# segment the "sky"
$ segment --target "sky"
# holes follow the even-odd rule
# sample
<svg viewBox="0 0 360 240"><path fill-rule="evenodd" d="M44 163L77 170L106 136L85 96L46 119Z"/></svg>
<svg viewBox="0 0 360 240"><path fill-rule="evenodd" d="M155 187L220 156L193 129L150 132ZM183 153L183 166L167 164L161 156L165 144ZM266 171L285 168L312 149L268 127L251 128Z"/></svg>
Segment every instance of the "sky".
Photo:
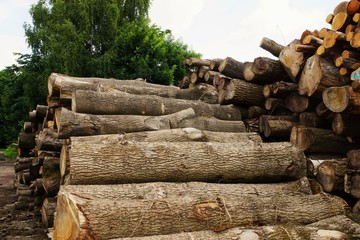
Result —
<svg viewBox="0 0 360 240"><path fill-rule="evenodd" d="M300 37L303 31L307 29L311 30L320 29L324 27L331 28L325 21L326 16L332 11L341 0L278 0L274 1L270 0L182 0L153 0L149 15L152 22L162 28L171 30L175 38L188 45L191 50L201 53L203 58L224 58L229 56L241 61L251 61L257 57L263 56L272 57L269 53L259 47L260 42L263 37L267 37L281 44L285 45ZM37 0L0 0L0 70L15 63L16 57L12 53L30 53L26 41L23 27L24 23L31 23L31 18L29 12L31 5L37 2Z"/></svg>

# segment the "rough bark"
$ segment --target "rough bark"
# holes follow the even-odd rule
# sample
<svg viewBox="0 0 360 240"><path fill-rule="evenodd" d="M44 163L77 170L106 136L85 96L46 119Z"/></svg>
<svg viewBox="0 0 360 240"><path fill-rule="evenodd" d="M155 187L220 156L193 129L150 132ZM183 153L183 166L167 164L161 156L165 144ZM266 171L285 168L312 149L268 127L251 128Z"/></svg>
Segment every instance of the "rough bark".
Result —
<svg viewBox="0 0 360 240"><path fill-rule="evenodd" d="M243 79L244 79L244 63L238 61L230 57L226 57L222 62L219 67L219 72L220 72L225 75L232 78Z"/></svg>
<svg viewBox="0 0 360 240"><path fill-rule="evenodd" d="M309 98L307 96L303 96L301 95L297 92L293 92L286 96L284 103L286 108L295 113L299 113L303 112L309 108L310 102Z"/></svg>
<svg viewBox="0 0 360 240"><path fill-rule="evenodd" d="M70 170L71 184L94 184L161 181L175 181L180 182L184 181L227 182L275 182L300 178L306 175L306 160L299 149L286 142L270 143L222 143L184 142L180 144L169 142L156 142L152 143L138 142L128 142L124 145L122 141L107 142L102 144L94 144L89 140L76 141L73 137L70 152Z"/></svg>
<svg viewBox="0 0 360 240"><path fill-rule="evenodd" d="M264 136L268 138L271 137L289 140L291 131L294 126L298 125L298 121L282 120L273 120L269 119L265 121L262 122L266 124L263 127L262 125Z"/></svg>
<svg viewBox="0 0 360 240"><path fill-rule="evenodd" d="M151 131L164 129L177 128L180 122L184 120L195 116L195 112L190 108L172 114L161 116L149 116L127 115L97 115L76 113L63 108L56 111L56 121L58 128L58 134L59 138L68 138L71 136L99 135L104 134L117 134L127 132Z"/></svg>
<svg viewBox="0 0 360 240"><path fill-rule="evenodd" d="M243 121L229 121L221 120L214 118L195 117L197 118L191 118L183 120L176 125L171 125L178 128L186 128L190 127L195 128L200 130L218 132L246 132L247 130L245 125Z"/></svg>
<svg viewBox="0 0 360 240"><path fill-rule="evenodd" d="M272 40L268 38L264 37L263 37L260 43L260 47L272 54L274 56L278 58L281 52L284 48L284 46L280 44L279 44Z"/></svg>
<svg viewBox="0 0 360 240"><path fill-rule="evenodd" d="M284 97L290 93L298 90L298 84L280 81L278 81L272 84L266 85L263 88L263 93L264 97L269 98L280 98Z"/></svg>
<svg viewBox="0 0 360 240"><path fill-rule="evenodd" d="M326 160L321 163L318 168L317 171L316 179L320 184L325 192L331 193L339 193L344 192L344 177L347 170L347 161L346 157L341 159L331 160Z"/></svg>
<svg viewBox="0 0 360 240"><path fill-rule="evenodd" d="M350 78L346 77L340 75L338 69L333 63L329 61L324 58L322 58L317 55L313 55L313 56L307 59L306 63L301 75L299 82L299 93L302 95L312 96L315 92L319 93L323 92L326 88L330 87L334 87L343 86L349 84Z"/></svg>
<svg viewBox="0 0 360 240"><path fill-rule="evenodd" d="M290 81L290 79L288 78L286 73L282 66L281 62L280 61L265 57L259 57L254 59L254 62L252 66L252 71L256 74L260 75L267 79L271 82L280 81Z"/></svg>
<svg viewBox="0 0 360 240"><path fill-rule="evenodd" d="M246 117L251 118L257 118L263 115L267 115L269 112L268 110L262 107L256 106L250 106L248 109L248 116Z"/></svg>
<svg viewBox="0 0 360 240"><path fill-rule="evenodd" d="M45 227L45 228L49 228L53 227L55 210L56 208L56 198L45 198L42 205L41 212L41 218L42 222Z"/></svg>
<svg viewBox="0 0 360 240"><path fill-rule="evenodd" d="M350 114L359 115L360 113L360 93L359 91L355 91L352 87L346 86L342 87L335 87L326 89L323 93L323 101L325 104L331 111L336 112L344 112Z"/></svg>
<svg viewBox="0 0 360 240"><path fill-rule="evenodd" d="M221 63L224 59L218 58L214 59L213 58L210 62L210 66L209 67L211 71L218 71L219 67Z"/></svg>
<svg viewBox="0 0 360 240"><path fill-rule="evenodd" d="M56 130L48 128L44 129L42 130L44 131L40 131L36 138L36 146L37 150L50 151L60 151L62 146L63 141L59 139L58 138L58 134Z"/></svg>
<svg viewBox="0 0 360 240"><path fill-rule="evenodd" d="M304 126L314 128L326 128L331 124L329 124L320 116L314 112L303 112L299 114L299 123Z"/></svg>
<svg viewBox="0 0 360 240"><path fill-rule="evenodd" d="M90 198L84 197L80 194L73 193L66 191L61 191L58 196L57 211L54 227L54 237L60 239L78 238L83 239L106 239L126 237L166 234L195 231L225 229L239 226L283 224L291 223L295 225L308 224L337 215L345 213L344 201L336 197L323 194L313 195L307 195L295 193L285 194L276 194L272 197L262 198L259 202L259 197L255 195L242 195L233 197L217 194L206 198L199 196L191 196L191 192L184 197L152 199L118 199Z"/></svg>
<svg viewBox="0 0 360 240"><path fill-rule="evenodd" d="M358 170L348 170L345 175L344 179L345 183L345 192L358 199L360 199L360 171Z"/></svg>
<svg viewBox="0 0 360 240"><path fill-rule="evenodd" d="M23 128L25 133L33 133L33 129L32 122L24 122L24 124Z"/></svg>
<svg viewBox="0 0 360 240"><path fill-rule="evenodd" d="M360 122L360 116L341 113L337 113L334 118L332 122L332 130L333 130L335 134L345 136L357 137L360 136L360 128L359 124L354 124Z"/></svg>
<svg viewBox="0 0 360 240"><path fill-rule="evenodd" d="M347 153L348 166L356 170L360 170L360 149L355 149L348 152Z"/></svg>
<svg viewBox="0 0 360 240"><path fill-rule="evenodd" d="M30 133L20 133L18 139L18 148L25 150L32 150L36 145L35 139L35 135Z"/></svg>
<svg viewBox="0 0 360 240"><path fill-rule="evenodd" d="M302 126L295 126L292 130L290 140L290 142L297 146L302 150L306 152L313 153L333 153L346 154L350 150L360 148L360 143L356 142L350 142L344 137L335 135L331 130L315 128L310 128Z"/></svg>
<svg viewBox="0 0 360 240"><path fill-rule="evenodd" d="M265 99L262 92L263 88L261 85L260 85L249 83L243 80L236 79L232 79L228 85L226 90L227 92L225 99L231 103L238 104L252 105L259 106L263 106L264 104Z"/></svg>
<svg viewBox="0 0 360 240"><path fill-rule="evenodd" d="M184 61L184 65L185 64L189 66L196 67L206 66L210 66L210 60L208 59L191 58L190 58Z"/></svg>
<svg viewBox="0 0 360 240"><path fill-rule="evenodd" d="M145 95L140 96L131 94L121 93L103 93L88 91L77 90L73 96L72 103L72 109L74 112L94 114L117 115L117 114L146 115L157 116L175 113L189 108L193 108L197 116L211 117L213 116L219 119L226 120L241 120L241 108L234 106L223 106L212 104L208 104L200 101L196 101L164 98L155 96Z"/></svg>
<svg viewBox="0 0 360 240"><path fill-rule="evenodd" d="M272 115L261 115L259 119L259 133L263 133L265 130L265 126L267 121L271 120L284 121L289 121L294 122L298 121L298 118L296 116L286 115L276 115L278 116Z"/></svg>

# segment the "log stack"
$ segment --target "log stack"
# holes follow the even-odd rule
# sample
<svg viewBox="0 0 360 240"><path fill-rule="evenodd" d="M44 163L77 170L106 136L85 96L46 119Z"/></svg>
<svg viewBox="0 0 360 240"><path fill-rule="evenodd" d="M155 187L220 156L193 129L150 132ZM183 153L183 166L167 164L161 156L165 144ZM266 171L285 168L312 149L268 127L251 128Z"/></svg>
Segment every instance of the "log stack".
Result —
<svg viewBox="0 0 360 240"><path fill-rule="evenodd" d="M260 238L287 239L343 239L360 236L359 225L346 216L352 206L354 214L360 212L359 129L355 123L358 117L357 96L360 82L351 80L351 73L358 67L356 19L358 9L354 10L357 1L340 3L326 19L332 26L316 31L305 31L300 38L284 46L264 37L259 46L271 53L275 58L260 57L248 62L241 62L231 57L223 59L187 59L183 62L193 70L180 81L178 87L152 84L142 79L130 80L73 77L55 73L49 75L47 106L40 106L29 114L29 122L24 123L24 132L19 135L19 156L15 168L19 196L18 205L34 208L41 214L44 225L49 228L54 239L255 239Z"/></svg>

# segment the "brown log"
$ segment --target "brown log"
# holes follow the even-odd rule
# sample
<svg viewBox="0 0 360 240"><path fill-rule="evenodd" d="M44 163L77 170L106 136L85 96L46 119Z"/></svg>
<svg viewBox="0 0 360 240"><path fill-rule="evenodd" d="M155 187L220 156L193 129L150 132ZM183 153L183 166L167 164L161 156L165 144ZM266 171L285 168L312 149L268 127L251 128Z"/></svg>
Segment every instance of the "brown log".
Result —
<svg viewBox="0 0 360 240"><path fill-rule="evenodd" d="M334 119L335 113L329 110L323 102L321 102L316 106L315 110L316 114L325 119L328 121L332 121L333 117Z"/></svg>
<svg viewBox="0 0 360 240"><path fill-rule="evenodd" d="M302 95L312 96L315 92L319 93L323 92L326 88L331 87L343 86L349 84L350 80L348 77L344 77L340 75L338 69L329 61L316 55L314 55L308 59L302 72L299 82L299 93Z"/></svg>
<svg viewBox="0 0 360 240"><path fill-rule="evenodd" d="M41 210L41 216L42 224L43 224L45 228L49 228L53 227L55 211L56 207L56 203L57 199L55 198L45 198L42 205Z"/></svg>
<svg viewBox="0 0 360 240"><path fill-rule="evenodd" d="M155 142L151 143L139 142L128 142L124 146L121 141L113 142L106 142L100 145L92 143L91 139L82 138L80 142L75 138L71 138L70 161L70 184L95 184L162 181L174 181L181 182L185 181L226 182L264 182L269 181L274 182L301 178L306 175L306 160L300 150L288 143L269 143L265 144L227 143L184 142L180 144L169 142ZM281 165L277 164L281 158ZM99 166L105 164L106 168ZM206 161L202 165L201 161Z"/></svg>
<svg viewBox="0 0 360 240"><path fill-rule="evenodd" d="M319 182L325 192L332 193L340 193L344 192L344 177L347 170L347 161L345 157L341 159L327 160L322 162L319 166L317 170L316 180Z"/></svg>
<svg viewBox="0 0 360 240"><path fill-rule="evenodd" d="M177 128L180 122L186 119L195 117L195 113L193 109L186 109L172 114L161 116L147 116L125 115L96 115L76 113L63 108L56 110L56 120L58 128L58 134L59 138L68 138L72 136L100 135L101 134L117 134L127 132L133 132L157 130L175 128Z"/></svg>
<svg viewBox="0 0 360 240"><path fill-rule="evenodd" d="M211 71L218 71L219 67L221 63L224 59L218 58L214 59L213 58L210 62L210 66L209 67Z"/></svg>
<svg viewBox="0 0 360 240"><path fill-rule="evenodd" d="M184 64L192 67L209 66L210 66L210 60L208 59L191 58L190 58L184 61Z"/></svg>
<svg viewBox="0 0 360 240"><path fill-rule="evenodd" d="M332 129L334 132L336 134L344 136L348 136L355 137L360 136L360 127L358 124L354 124L354 123L358 123L360 120L360 116L356 115L352 115L340 113L336 113L334 118L332 122Z"/></svg>
<svg viewBox="0 0 360 240"><path fill-rule="evenodd" d="M14 165L14 169L15 173L25 170L31 169L30 168L31 166L34 158L32 157L28 158L24 158L18 157L16 163Z"/></svg>
<svg viewBox="0 0 360 240"><path fill-rule="evenodd" d="M351 168L356 170L360 170L360 150L358 149L353 149L355 150L350 150L347 154L348 166Z"/></svg>
<svg viewBox="0 0 360 240"><path fill-rule="evenodd" d="M245 133L223 132L202 131L194 128L177 128L179 129L164 130L144 132L133 133L105 135L92 136L80 137L71 137L77 141L90 141L94 144L101 144L105 141L112 142L123 141L124 145L127 142L178 142L179 144L185 142L208 142L229 143L233 143L240 142L249 144L253 143L260 143L262 142L261 138L259 134L253 132Z"/></svg>
<svg viewBox="0 0 360 240"><path fill-rule="evenodd" d="M221 73L214 71L209 71L205 74L204 78L205 82L209 84L214 84L214 76L218 75L222 74Z"/></svg>
<svg viewBox="0 0 360 240"><path fill-rule="evenodd" d="M23 128L25 133L33 133L33 131L32 122L24 122L24 127Z"/></svg>
<svg viewBox="0 0 360 240"><path fill-rule="evenodd" d="M198 68L198 72L197 73L199 78L203 80L204 76L205 75L208 70L209 72L209 67L207 66L202 66Z"/></svg>
<svg viewBox="0 0 360 240"><path fill-rule="evenodd" d="M36 146L37 150L52 151L60 151L62 146L62 140L58 139L58 134L56 130L54 129L46 128L39 132L36 139Z"/></svg>
<svg viewBox="0 0 360 240"><path fill-rule="evenodd" d="M34 110L30 112L29 111L28 118L30 122L35 122L36 120L36 110Z"/></svg>
<svg viewBox="0 0 360 240"><path fill-rule="evenodd" d="M336 15L341 12L347 12L347 8L348 4L349 1L343 1L341 2L335 7L333 11L333 15Z"/></svg>
<svg viewBox="0 0 360 240"><path fill-rule="evenodd" d="M225 98L225 100L229 101L230 103L239 104L252 105L259 106L263 106L264 104L265 99L262 92L263 88L261 85L253 84L243 80L236 79L232 79L228 85L227 86L227 94Z"/></svg>
<svg viewBox="0 0 360 240"><path fill-rule="evenodd" d="M326 128L331 124L328 124L325 120L325 119L318 115L314 112L303 112L299 114L299 124L307 127L316 128Z"/></svg>
<svg viewBox="0 0 360 240"><path fill-rule="evenodd" d="M178 86L180 89L185 89L189 88L189 86L191 82L189 76L184 76L182 80L179 81Z"/></svg>
<svg viewBox="0 0 360 240"><path fill-rule="evenodd" d="M259 133L264 133L265 129L266 122L270 121L268 120L286 121L296 122L299 119L295 116L289 115L277 115L279 116L271 115L261 115L259 119Z"/></svg>
<svg viewBox="0 0 360 240"><path fill-rule="evenodd" d="M302 43L302 44L314 46L315 47L320 47L318 46L323 45L324 41L324 40L317 37L313 35L310 34L308 35L307 36L303 38Z"/></svg>
<svg viewBox="0 0 360 240"><path fill-rule="evenodd" d="M350 70L355 70L359 68L360 68L360 61L357 59L352 58L348 57L350 58L339 57L340 66L342 66Z"/></svg>
<svg viewBox="0 0 360 240"><path fill-rule="evenodd" d="M308 97L300 95L298 92L293 92L286 96L284 103L286 108L295 113L299 113L303 112L308 109L310 105L310 101Z"/></svg>
<svg viewBox="0 0 360 240"><path fill-rule="evenodd" d="M342 11L334 15L331 26L332 30L339 31L344 31L344 30L349 22L350 24L351 19L350 15L345 11Z"/></svg>
<svg viewBox="0 0 360 240"><path fill-rule="evenodd" d="M219 72L220 72L225 75L232 78L244 79L244 63L238 61L230 57L226 57L222 62L219 67Z"/></svg>
<svg viewBox="0 0 360 240"><path fill-rule="evenodd" d="M209 104L199 101L184 100L178 99L163 98L155 96L143 95L142 96L123 93L103 93L88 91L77 90L73 96L72 103L72 110L75 112L81 113L114 115L118 114L145 115L157 116L175 113L189 108L193 108L197 116L202 116L209 117L213 116L219 119L226 120L241 120L241 108L233 106L222 106L213 104ZM93 104L94 100L98 104Z"/></svg>
<svg viewBox="0 0 360 240"><path fill-rule="evenodd" d="M281 98L290 93L298 90L298 84L288 82L278 81L276 82L268 85L264 85L263 92L264 97L267 98L273 97L274 98Z"/></svg>
<svg viewBox="0 0 360 240"><path fill-rule="evenodd" d="M301 72L303 63L304 63L304 53L296 51L296 44L300 44L298 40L296 40L289 44L291 45L285 47L282 51L279 56L279 59L283 66L285 71L293 82L297 82L297 77L300 72Z"/></svg>
<svg viewBox="0 0 360 240"><path fill-rule="evenodd" d="M271 112L271 113L275 111L285 111L288 109L285 106L285 101L283 99L275 98L267 98L265 101L264 105L265 109Z"/></svg>
<svg viewBox="0 0 360 240"><path fill-rule="evenodd" d="M50 176L60 171L60 158L56 157L45 157L42 168L42 176L45 177Z"/></svg>
<svg viewBox="0 0 360 240"><path fill-rule="evenodd" d="M18 148L25 150L31 150L35 147L36 143L35 142L35 138L34 134L28 133L20 133L18 137Z"/></svg>
<svg viewBox="0 0 360 240"><path fill-rule="evenodd" d="M259 201L257 194L251 195L230 196L219 194L215 194L206 198L199 196L193 196L191 190L185 197L149 199L133 199L135 200L112 198L98 198L86 197L73 191L62 190L59 194L56 217L54 225L54 239L61 239L108 239L135 236L135 237L195 231L225 229L239 226L260 225L283 224L289 223L302 225L311 223L340 214L345 214L345 206L344 201L337 197L323 194L311 195L292 193L284 195L275 193L273 197L263 198Z"/></svg>
<svg viewBox="0 0 360 240"><path fill-rule="evenodd" d="M288 81L290 80L287 76L285 71L282 66L280 61L264 57L259 57L254 59L254 62L252 66L252 71L256 74L260 75L269 82L282 81Z"/></svg>
<svg viewBox="0 0 360 240"><path fill-rule="evenodd" d="M265 125L263 127L262 125L264 136L267 138L271 137L289 140L291 131L294 126L298 125L298 122L287 120L273 120L269 119L266 121L264 121Z"/></svg>
<svg viewBox="0 0 360 240"><path fill-rule="evenodd" d="M296 52L302 52L307 54L311 53L309 54L314 54L316 52L317 48L315 46L300 44L296 44L295 47Z"/></svg>
<svg viewBox="0 0 360 240"><path fill-rule="evenodd" d="M290 140L291 143L298 147L302 150L309 153L333 153L346 154L349 150L358 148L358 145L360 148L360 143L356 142L351 143L344 137L335 135L331 130L315 128L310 128L302 126L295 126L292 130Z"/></svg>
<svg viewBox="0 0 360 240"><path fill-rule="evenodd" d="M268 38L264 37L263 37L260 43L260 47L272 54L273 56L278 57L279 57L280 53L284 48L284 46L280 44L279 44L272 40Z"/></svg>
<svg viewBox="0 0 360 240"><path fill-rule="evenodd" d="M197 118L192 118L186 119L180 122L177 126L179 128L183 128L192 127L201 130L219 132L245 132L246 128L243 121L230 121L220 120L215 118L195 117Z"/></svg>
<svg viewBox="0 0 360 240"><path fill-rule="evenodd" d="M46 115L46 113L48 109L48 107L44 105L37 105L36 108L36 121L38 122L42 122Z"/></svg>
<svg viewBox="0 0 360 240"><path fill-rule="evenodd" d="M55 197L57 194L59 190L61 181L60 171L56 171L58 172L55 172L51 175L46 176L42 178L42 184L45 191L47 197Z"/></svg>
<svg viewBox="0 0 360 240"><path fill-rule="evenodd" d="M358 170L348 170L345 175L344 180L345 184L345 192L358 199L360 199L360 171Z"/></svg>
<svg viewBox="0 0 360 240"><path fill-rule="evenodd" d="M360 92L358 91L354 91L353 87L345 86L344 87L332 88L326 89L326 94L323 93L323 99L324 103L328 106L328 108L334 112L341 112L345 111L347 113L359 115L360 113Z"/></svg>

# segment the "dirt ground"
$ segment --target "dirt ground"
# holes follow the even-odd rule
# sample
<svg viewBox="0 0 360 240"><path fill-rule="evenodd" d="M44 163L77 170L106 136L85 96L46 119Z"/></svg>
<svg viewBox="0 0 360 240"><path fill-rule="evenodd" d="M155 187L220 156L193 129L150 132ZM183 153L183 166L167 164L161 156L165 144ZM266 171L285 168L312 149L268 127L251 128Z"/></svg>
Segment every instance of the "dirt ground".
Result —
<svg viewBox="0 0 360 240"><path fill-rule="evenodd" d="M0 161L0 239L5 240L9 240L13 239L24 240L28 239L35 240L45 240L49 239L47 236L46 229L42 225L40 216L36 216L34 211L26 210L15 210L12 204L17 200L16 194L16 190L13 183L15 178L13 166L14 166L14 161Z"/></svg>

